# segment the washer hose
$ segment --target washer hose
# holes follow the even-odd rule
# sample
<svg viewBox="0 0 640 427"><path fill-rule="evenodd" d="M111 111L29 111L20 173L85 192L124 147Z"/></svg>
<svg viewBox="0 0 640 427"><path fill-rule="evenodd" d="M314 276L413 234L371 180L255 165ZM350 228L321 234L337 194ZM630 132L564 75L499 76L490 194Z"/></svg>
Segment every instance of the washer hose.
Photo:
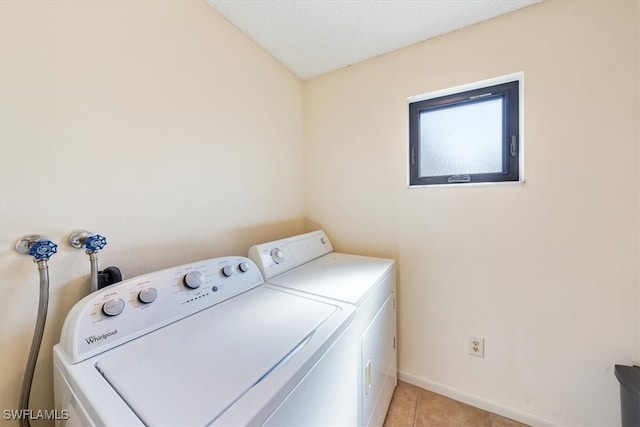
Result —
<svg viewBox="0 0 640 427"><path fill-rule="evenodd" d="M90 278L90 293L97 291L99 289L98 276L99 271L98 262L98 257L96 251L87 251L88 256L89 254L91 271Z"/></svg>
<svg viewBox="0 0 640 427"><path fill-rule="evenodd" d="M20 408L21 412L20 423L20 427L30 427L30 422L28 414L29 402L31 388L37 360L43 337L47 314L49 294L49 279L47 259L41 259L36 261L38 266L40 281L40 288L39 303L36 324L31 347L24 376L20 400Z"/></svg>

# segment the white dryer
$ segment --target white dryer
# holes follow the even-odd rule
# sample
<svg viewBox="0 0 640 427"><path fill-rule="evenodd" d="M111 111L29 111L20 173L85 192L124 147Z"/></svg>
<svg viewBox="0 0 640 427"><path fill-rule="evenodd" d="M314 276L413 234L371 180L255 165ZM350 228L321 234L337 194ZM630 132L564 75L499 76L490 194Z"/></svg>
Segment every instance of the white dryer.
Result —
<svg viewBox="0 0 640 427"><path fill-rule="evenodd" d="M303 295L314 295L328 298L335 302L351 304L356 308L354 347L357 355L354 360L359 377L354 386L357 390L358 425L381 426L384 421L397 380L396 319L396 277L395 260L360 256L334 252L329 239L323 231L309 233L254 246L249 251L249 256L258 266L269 284L275 285Z"/></svg>
<svg viewBox="0 0 640 427"><path fill-rule="evenodd" d="M297 295L280 288L265 285L258 269L251 260L241 257L223 257L189 264L132 278L93 293L77 303L70 312L64 324L60 343L54 347L54 382L56 409L68 411L68 418L61 424L72 426L152 426L341 425L350 426L357 423L357 408L343 403L356 398L356 393L344 384L357 379L356 369L343 361L355 356L352 348L354 309L351 305Z"/></svg>

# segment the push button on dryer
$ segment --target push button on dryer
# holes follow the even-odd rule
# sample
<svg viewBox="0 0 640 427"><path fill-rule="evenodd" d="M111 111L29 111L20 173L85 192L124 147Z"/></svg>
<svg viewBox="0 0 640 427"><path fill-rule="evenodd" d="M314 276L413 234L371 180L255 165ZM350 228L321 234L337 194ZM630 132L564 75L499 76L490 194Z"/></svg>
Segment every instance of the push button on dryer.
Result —
<svg viewBox="0 0 640 427"><path fill-rule="evenodd" d="M270 253L272 259L276 264L280 264L281 263L285 260L285 256L284 252L280 249L278 248L274 248Z"/></svg>

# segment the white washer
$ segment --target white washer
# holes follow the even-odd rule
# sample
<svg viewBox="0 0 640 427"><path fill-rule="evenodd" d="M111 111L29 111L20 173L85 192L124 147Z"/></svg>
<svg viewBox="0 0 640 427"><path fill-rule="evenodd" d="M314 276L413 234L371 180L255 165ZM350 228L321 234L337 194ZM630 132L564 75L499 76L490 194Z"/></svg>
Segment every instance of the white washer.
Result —
<svg viewBox="0 0 640 427"><path fill-rule="evenodd" d="M358 425L382 426L385 418L397 380L396 319L395 297L396 293L395 271L395 260L360 256L333 252L333 247L323 230L253 246L249 251L249 257L257 264L268 283L304 294L325 297L337 302L351 304L356 308L354 347L356 351L354 363L358 372L358 379L354 386L357 390Z"/></svg>
<svg viewBox="0 0 640 427"><path fill-rule="evenodd" d="M357 408L343 403L356 398L355 392L344 384L357 380L357 371L346 360L355 355L352 348L354 311L350 305L297 295L283 289L265 285L258 269L251 260L241 257L223 257L180 266L129 279L87 296L73 307L64 324L60 343L54 347L54 381L56 409L69 417L59 424L71 426L152 426L351 425L357 424Z"/></svg>

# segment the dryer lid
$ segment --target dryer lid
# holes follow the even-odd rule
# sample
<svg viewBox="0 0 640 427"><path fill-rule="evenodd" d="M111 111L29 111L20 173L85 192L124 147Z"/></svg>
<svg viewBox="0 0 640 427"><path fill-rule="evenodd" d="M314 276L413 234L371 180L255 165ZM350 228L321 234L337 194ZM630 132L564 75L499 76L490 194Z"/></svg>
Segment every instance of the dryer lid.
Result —
<svg viewBox="0 0 640 427"><path fill-rule="evenodd" d="M255 385L270 374L285 357L304 344L317 328L338 309L334 306L263 287L246 293L219 305L212 307L117 348L96 363L96 368L146 425L163 426L203 426L211 423Z"/></svg>
<svg viewBox="0 0 640 427"><path fill-rule="evenodd" d="M361 303L393 268L395 264L395 260L332 252L285 273L269 279L268 283L341 301L356 305Z"/></svg>

